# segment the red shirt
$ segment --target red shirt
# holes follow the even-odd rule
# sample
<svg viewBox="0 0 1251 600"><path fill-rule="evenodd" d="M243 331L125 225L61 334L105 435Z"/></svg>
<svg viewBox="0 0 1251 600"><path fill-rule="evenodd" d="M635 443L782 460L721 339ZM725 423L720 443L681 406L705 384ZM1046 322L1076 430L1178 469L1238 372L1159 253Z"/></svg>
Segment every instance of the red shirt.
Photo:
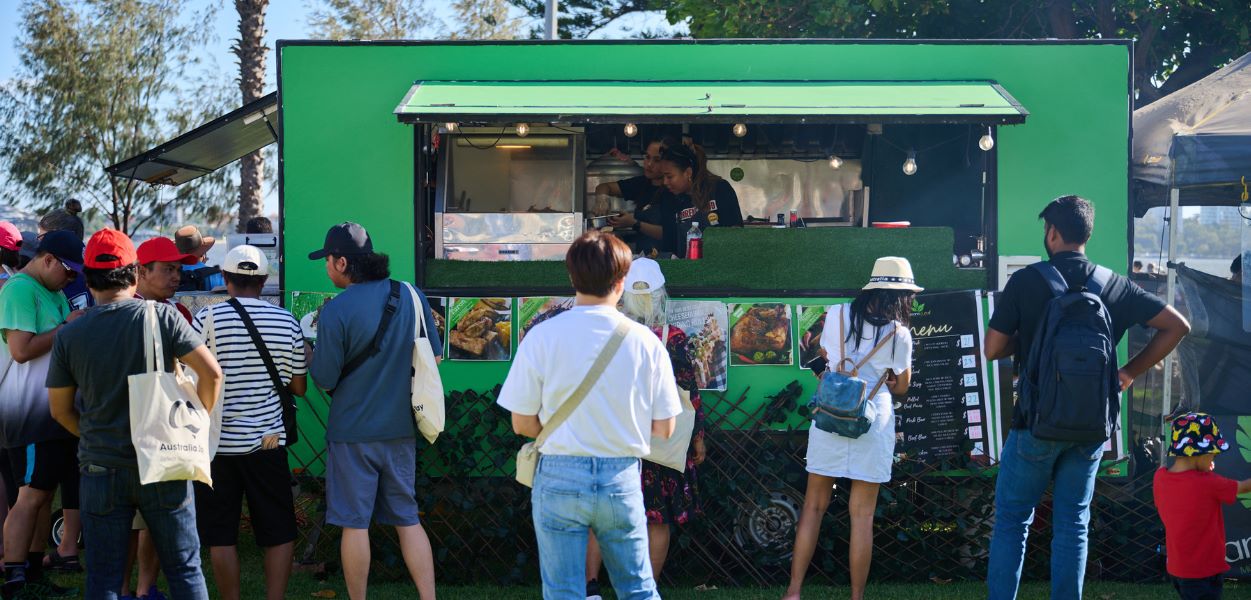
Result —
<svg viewBox="0 0 1251 600"><path fill-rule="evenodd" d="M180 314L186 319L188 323L194 325L194 318L189 309L180 303L172 299L166 299L164 302L175 307ZM138 293L133 296L137 299L144 300L143 296Z"/></svg>
<svg viewBox="0 0 1251 600"><path fill-rule="evenodd" d="M1212 473L1193 470L1175 473L1161 467L1154 475L1154 498L1157 509L1166 529L1167 573L1180 578L1206 578L1229 571L1225 553L1226 540L1222 510L1222 504L1232 504L1236 501L1238 482Z"/></svg>

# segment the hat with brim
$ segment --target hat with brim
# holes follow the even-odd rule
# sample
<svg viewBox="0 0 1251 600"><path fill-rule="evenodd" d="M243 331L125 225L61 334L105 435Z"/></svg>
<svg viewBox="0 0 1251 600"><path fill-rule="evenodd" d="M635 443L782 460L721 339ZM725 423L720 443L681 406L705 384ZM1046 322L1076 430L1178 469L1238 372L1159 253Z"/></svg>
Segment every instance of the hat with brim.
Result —
<svg viewBox="0 0 1251 600"><path fill-rule="evenodd" d="M646 294L651 293L665 286L665 279L659 265L655 260L640 257L633 260L625 280L624 292L634 294Z"/></svg>
<svg viewBox="0 0 1251 600"><path fill-rule="evenodd" d="M37 253L46 253L54 256L72 270L78 273L82 272L83 267L84 245L81 239L69 231L52 231L44 235L39 241Z"/></svg>
<svg viewBox="0 0 1251 600"><path fill-rule="evenodd" d="M308 256L310 260L320 260L330 256L356 256L372 254L373 250L372 242L366 230L359 224L352 222L345 222L329 228L322 249L311 252Z"/></svg>
<svg viewBox="0 0 1251 600"><path fill-rule="evenodd" d="M1168 454L1176 456L1199 456L1209 454L1218 454L1229 449L1229 444L1225 441L1212 417L1206 413L1196 412L1191 412L1179 416L1172 421L1172 434Z"/></svg>
<svg viewBox="0 0 1251 600"><path fill-rule="evenodd" d="M210 236L203 236L199 231L197 227L188 225L178 229L175 233L174 240L177 250L181 253L198 257L202 257L212 248L216 241L214 237Z"/></svg>
<svg viewBox="0 0 1251 600"><path fill-rule="evenodd" d="M911 265L907 259L898 257L883 257L877 259L868 283L863 289L868 290L882 289L887 290L898 290L916 292L920 292L925 289L916 285Z"/></svg>

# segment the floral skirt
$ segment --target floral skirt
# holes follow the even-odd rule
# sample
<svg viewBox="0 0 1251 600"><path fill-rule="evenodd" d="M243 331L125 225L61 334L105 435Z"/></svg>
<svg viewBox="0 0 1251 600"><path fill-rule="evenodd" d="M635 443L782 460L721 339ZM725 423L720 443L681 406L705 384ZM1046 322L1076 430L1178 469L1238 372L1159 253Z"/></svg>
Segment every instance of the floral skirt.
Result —
<svg viewBox="0 0 1251 600"><path fill-rule="evenodd" d="M684 525L697 518L702 517L703 512L699 497L697 472L693 461L688 459L685 473L645 460L641 461L642 488L648 524L665 524Z"/></svg>

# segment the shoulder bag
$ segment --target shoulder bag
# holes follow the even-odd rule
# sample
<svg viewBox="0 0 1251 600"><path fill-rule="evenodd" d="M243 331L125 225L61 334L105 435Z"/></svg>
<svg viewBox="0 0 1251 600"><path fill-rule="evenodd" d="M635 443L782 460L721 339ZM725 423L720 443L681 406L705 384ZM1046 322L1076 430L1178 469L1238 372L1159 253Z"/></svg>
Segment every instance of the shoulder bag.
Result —
<svg viewBox="0 0 1251 600"><path fill-rule="evenodd" d="M415 321L414 342L412 354L411 403L415 423L419 432L430 443L434 443L440 433L444 431L445 419L444 392L433 349L428 333L424 331L425 323L425 309L415 288L404 282L413 302Z"/></svg>
<svg viewBox="0 0 1251 600"><path fill-rule="evenodd" d="M643 459L685 473L691 440L693 435L696 414L691 398L691 391L678 388L682 410L676 418L676 425L674 433L667 439L663 439L653 436L650 441L650 453ZM669 327L667 324L663 330L663 343L667 346Z"/></svg>
<svg viewBox="0 0 1251 600"><path fill-rule="evenodd" d="M537 471L540 449L553 432L561 426L581 403L591 388L598 380L628 334L632 323L622 316L614 332L579 385L567 400L560 407L544 427L535 441L525 443L518 452L516 459L516 480L527 487L533 487L534 478Z"/></svg>

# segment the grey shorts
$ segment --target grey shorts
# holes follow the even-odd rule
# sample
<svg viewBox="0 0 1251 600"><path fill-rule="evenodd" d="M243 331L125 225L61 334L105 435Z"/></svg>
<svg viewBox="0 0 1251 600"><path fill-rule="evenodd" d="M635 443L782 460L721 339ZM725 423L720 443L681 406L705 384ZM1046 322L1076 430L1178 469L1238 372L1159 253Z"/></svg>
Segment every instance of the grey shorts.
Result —
<svg viewBox="0 0 1251 600"><path fill-rule="evenodd" d="M415 491L416 439L403 439L373 442L328 442L326 481L327 511L326 519L329 524L350 529L368 529L371 519L381 524L396 526L411 526L420 523Z"/></svg>

